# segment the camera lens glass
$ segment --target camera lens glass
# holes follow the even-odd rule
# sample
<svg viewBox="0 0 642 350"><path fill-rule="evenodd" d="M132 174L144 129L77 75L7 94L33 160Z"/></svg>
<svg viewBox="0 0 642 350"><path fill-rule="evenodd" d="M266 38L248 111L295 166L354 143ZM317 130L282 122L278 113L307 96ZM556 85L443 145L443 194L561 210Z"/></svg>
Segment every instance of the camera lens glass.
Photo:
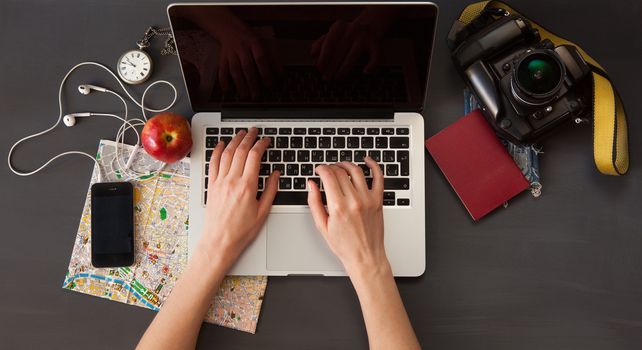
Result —
<svg viewBox="0 0 642 350"><path fill-rule="evenodd" d="M559 85L562 79L562 69L560 63L554 56L541 52L537 52L524 57L519 63L517 68L516 77L517 82L520 89L529 94L534 95L547 95L554 92Z"/></svg>

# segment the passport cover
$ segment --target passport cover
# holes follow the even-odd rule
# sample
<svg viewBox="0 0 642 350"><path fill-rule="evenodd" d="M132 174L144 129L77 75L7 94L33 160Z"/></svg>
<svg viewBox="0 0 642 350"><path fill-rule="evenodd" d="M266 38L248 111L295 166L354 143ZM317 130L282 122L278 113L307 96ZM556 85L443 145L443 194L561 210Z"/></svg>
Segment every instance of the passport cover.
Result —
<svg viewBox="0 0 642 350"><path fill-rule="evenodd" d="M475 109L467 115L430 138L425 143L427 149L439 167L474 220L478 220L505 202L526 189L530 186L519 168L503 146L491 127L487 122L479 109Z"/></svg>

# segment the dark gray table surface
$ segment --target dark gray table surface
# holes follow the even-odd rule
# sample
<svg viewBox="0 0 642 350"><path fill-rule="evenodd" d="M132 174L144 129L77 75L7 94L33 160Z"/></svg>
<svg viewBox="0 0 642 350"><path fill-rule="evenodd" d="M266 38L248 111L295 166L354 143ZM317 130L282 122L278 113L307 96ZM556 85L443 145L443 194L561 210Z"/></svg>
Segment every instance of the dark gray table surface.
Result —
<svg viewBox="0 0 642 350"><path fill-rule="evenodd" d="M642 349L642 183L642 106L640 96L642 53L642 4L638 1L517 1L512 3L540 23L577 42L608 69L628 108L632 167L629 176L618 178L599 175L592 162L591 127L566 129L547 141L541 160L543 196L536 200L525 194L478 223L473 223L431 159L426 157L428 271L420 278L398 279L398 286L422 346L434 349ZM87 158L71 157L58 161L38 175L26 178L12 175L4 162L0 162L0 277L0 348L76 348L109 349L134 347L155 312L64 290L60 287L67 268L92 167ZM166 26L166 1L65 1L1 0L0 9L0 149L5 157L11 144L19 138L52 125L57 117L57 92L60 79L73 64L92 59L112 66L123 50L131 48L148 25ZM256 335L204 324L199 339L198 348L353 349L368 346L358 301L347 278L270 278ZM425 115L428 137L462 116L462 83L451 65L444 40L451 23L466 1L440 1L440 18ZM109 118L80 121L74 128L61 127L18 148L13 163L21 169L33 169L58 152L75 149L94 153L99 138L113 138L118 124ZM85 67L73 75L65 88L64 111L120 111L121 103L106 94L79 95L75 88L82 82L102 84L116 89L116 83L102 71ZM160 57L158 40L152 53L157 65L153 79L169 79L181 87L181 97L175 111L191 116L176 57ZM163 104L170 92L161 88L151 95L150 103ZM134 93L139 97L143 90L136 86Z"/></svg>

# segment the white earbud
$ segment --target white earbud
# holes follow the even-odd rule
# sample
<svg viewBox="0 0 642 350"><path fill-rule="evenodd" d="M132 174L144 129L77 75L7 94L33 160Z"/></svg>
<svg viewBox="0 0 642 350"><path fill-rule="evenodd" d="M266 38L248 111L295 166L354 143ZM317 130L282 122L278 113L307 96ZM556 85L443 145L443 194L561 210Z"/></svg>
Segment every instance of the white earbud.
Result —
<svg viewBox="0 0 642 350"><path fill-rule="evenodd" d="M63 118L63 122L67 127L71 127L75 125L76 121L75 117L88 117L92 115L92 113L88 112L84 112L80 113L76 113L65 115Z"/></svg>
<svg viewBox="0 0 642 350"><path fill-rule="evenodd" d="M86 95L90 94L91 90L95 90L101 92L107 92L108 90L106 88L94 85L88 84L83 84L79 85L78 89L81 94Z"/></svg>

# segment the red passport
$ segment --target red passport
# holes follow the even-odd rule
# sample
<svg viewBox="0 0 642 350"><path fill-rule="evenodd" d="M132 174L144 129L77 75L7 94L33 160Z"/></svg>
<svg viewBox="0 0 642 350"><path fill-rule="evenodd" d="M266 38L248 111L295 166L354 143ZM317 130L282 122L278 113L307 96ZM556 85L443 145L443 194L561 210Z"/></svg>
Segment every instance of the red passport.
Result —
<svg viewBox="0 0 642 350"><path fill-rule="evenodd" d="M524 190L529 188L529 184L520 170L485 119L480 110L476 109L453 124L425 141L426 147L441 170L472 217L476 221Z"/></svg>

